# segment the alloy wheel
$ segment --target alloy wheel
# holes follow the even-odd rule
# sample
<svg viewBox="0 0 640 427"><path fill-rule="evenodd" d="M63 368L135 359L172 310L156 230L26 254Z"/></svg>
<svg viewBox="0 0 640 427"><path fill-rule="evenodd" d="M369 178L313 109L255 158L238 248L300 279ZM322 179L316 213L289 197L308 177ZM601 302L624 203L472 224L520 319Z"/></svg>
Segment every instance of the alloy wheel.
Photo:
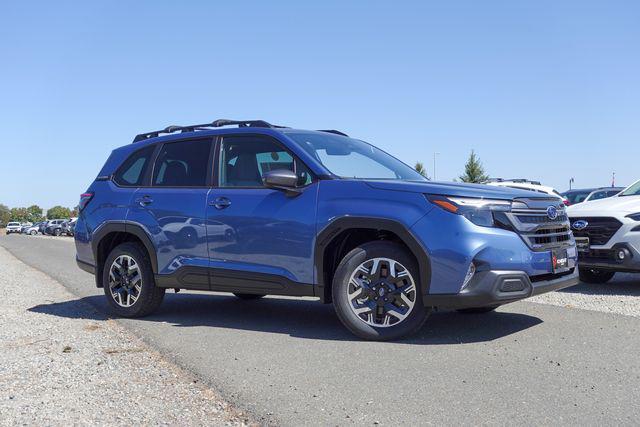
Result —
<svg viewBox="0 0 640 427"><path fill-rule="evenodd" d="M133 306L139 298L142 290L142 277L139 265L134 258L128 255L119 255L113 262L110 268L109 275L109 288L112 298L119 306L127 308Z"/></svg>
<svg viewBox="0 0 640 427"><path fill-rule="evenodd" d="M349 306L352 311L362 322L375 327L389 327L396 326L407 318L414 308L417 296L417 291L414 280L408 269L398 262L388 258L374 258L364 262L357 267L352 274L346 289Z"/></svg>

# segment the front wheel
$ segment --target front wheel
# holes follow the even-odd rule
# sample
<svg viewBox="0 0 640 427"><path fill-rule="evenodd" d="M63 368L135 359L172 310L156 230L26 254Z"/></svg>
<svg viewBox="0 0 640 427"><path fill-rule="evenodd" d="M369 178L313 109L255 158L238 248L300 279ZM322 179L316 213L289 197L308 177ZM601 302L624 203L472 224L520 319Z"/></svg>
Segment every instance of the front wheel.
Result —
<svg viewBox="0 0 640 427"><path fill-rule="evenodd" d="M61 230L59 229L55 229L53 233L56 236L60 236L61 234Z"/></svg>
<svg viewBox="0 0 640 427"><path fill-rule="evenodd" d="M33 236L37 235L37 231L33 230L30 232L31 237L32 236Z"/></svg>
<svg viewBox="0 0 640 427"><path fill-rule="evenodd" d="M607 282L613 278L616 272L595 269L579 268L579 277L582 282L593 284L602 284Z"/></svg>
<svg viewBox="0 0 640 427"><path fill-rule="evenodd" d="M402 246L391 242L379 241L364 244L350 251L339 264L334 276L332 288L332 296L336 312L340 320L352 333L361 338L380 341L391 340L407 336L419 330L426 320L431 309L424 308L422 298L419 273L416 261L409 251Z"/></svg>
<svg viewBox="0 0 640 427"><path fill-rule="evenodd" d="M156 287L150 261L145 251L140 245L133 243L123 243L112 250L105 262L103 270L103 282L104 292L110 305L114 312L123 317L140 317L149 315L161 305L166 289Z"/></svg>

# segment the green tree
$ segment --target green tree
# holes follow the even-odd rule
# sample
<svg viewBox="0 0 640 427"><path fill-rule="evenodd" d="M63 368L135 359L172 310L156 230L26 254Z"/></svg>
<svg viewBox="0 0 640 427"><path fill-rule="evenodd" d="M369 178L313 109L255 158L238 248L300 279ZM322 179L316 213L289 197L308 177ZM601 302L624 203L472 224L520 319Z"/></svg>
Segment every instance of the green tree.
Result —
<svg viewBox="0 0 640 427"><path fill-rule="evenodd" d="M29 217L29 214L26 208L22 207L18 208L12 208L10 211L10 221L24 222L28 221Z"/></svg>
<svg viewBox="0 0 640 427"><path fill-rule="evenodd" d="M465 166L464 174L459 177L460 180L467 183L481 183L485 182L490 178L486 174L481 162L473 150L472 150L468 160Z"/></svg>
<svg viewBox="0 0 640 427"><path fill-rule="evenodd" d="M428 174L427 176L426 168L425 168L423 163L421 162L416 162L414 169L425 178L429 179Z"/></svg>
<svg viewBox="0 0 640 427"><path fill-rule="evenodd" d="M10 220L10 210L6 205L2 204L0 204L0 225L6 225Z"/></svg>
<svg viewBox="0 0 640 427"><path fill-rule="evenodd" d="M29 217L28 221L35 223L43 220L44 219L43 214L43 210L37 205L32 205L27 208L28 213Z"/></svg>
<svg viewBox="0 0 640 427"><path fill-rule="evenodd" d="M62 206L55 206L47 210L47 218L50 219L64 219L69 218L71 217L71 213L70 209Z"/></svg>

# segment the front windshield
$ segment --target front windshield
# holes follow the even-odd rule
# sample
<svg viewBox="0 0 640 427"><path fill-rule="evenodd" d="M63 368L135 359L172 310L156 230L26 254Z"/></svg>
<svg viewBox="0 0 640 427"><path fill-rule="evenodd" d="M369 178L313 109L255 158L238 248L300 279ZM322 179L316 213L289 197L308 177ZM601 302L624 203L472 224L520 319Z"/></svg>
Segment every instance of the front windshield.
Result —
<svg viewBox="0 0 640 427"><path fill-rule="evenodd" d="M287 136L291 138L313 157L325 166L331 173L342 178L375 179L417 180L424 181L424 177L410 167L381 150L369 144L362 141L338 135L328 133L302 132L287 132Z"/></svg>
<svg viewBox="0 0 640 427"><path fill-rule="evenodd" d="M640 195L640 181L638 181L632 185L625 190L621 193L620 192L620 196L635 196Z"/></svg>

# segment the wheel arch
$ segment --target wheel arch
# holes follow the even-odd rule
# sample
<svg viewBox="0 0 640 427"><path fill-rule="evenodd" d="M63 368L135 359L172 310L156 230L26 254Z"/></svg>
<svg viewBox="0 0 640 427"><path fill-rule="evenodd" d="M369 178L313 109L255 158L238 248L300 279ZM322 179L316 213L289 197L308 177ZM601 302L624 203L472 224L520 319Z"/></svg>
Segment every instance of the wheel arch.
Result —
<svg viewBox="0 0 640 427"><path fill-rule="evenodd" d="M314 263L316 274L315 294L324 303L331 303L331 288L333 277L331 267L335 268L341 259L335 258L345 251L336 250L343 241L347 241L354 232L360 233L364 230L368 231L370 237L357 236L354 242L364 243L368 241L396 239L407 247L414 257L418 265L420 282L423 294L428 294L431 277L431 266L427 251L411 232L400 222L394 220L379 218L346 216L335 219L318 234L314 250ZM337 253L332 254L332 250Z"/></svg>
<svg viewBox="0 0 640 427"><path fill-rule="evenodd" d="M140 244L146 249L152 268L153 274L157 274L158 268L156 252L155 248L150 237L140 225L134 223L118 222L111 222L103 225L92 235L92 250L96 266L95 278L97 287L103 287L102 280L103 264L110 251L116 246L125 242L135 242Z"/></svg>

